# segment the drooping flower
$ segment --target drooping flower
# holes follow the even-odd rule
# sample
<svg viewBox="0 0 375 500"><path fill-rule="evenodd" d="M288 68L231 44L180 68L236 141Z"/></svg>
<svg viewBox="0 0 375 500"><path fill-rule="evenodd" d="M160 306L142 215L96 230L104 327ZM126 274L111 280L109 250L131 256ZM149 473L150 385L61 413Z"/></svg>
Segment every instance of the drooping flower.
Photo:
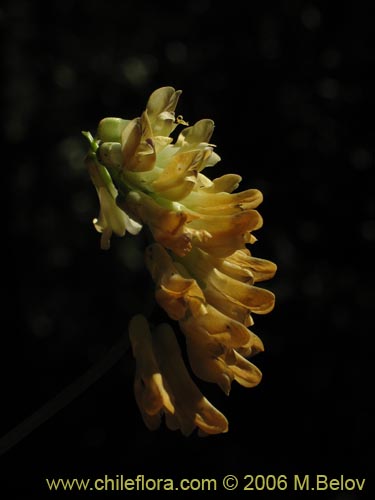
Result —
<svg viewBox="0 0 375 500"><path fill-rule="evenodd" d="M253 315L270 313L274 306L274 296L269 290L258 287L257 283L272 278L276 271L276 265L269 261L254 257L247 246L257 241L253 233L262 226L263 220L257 209L263 198L260 190L252 189L236 192L242 178L236 174L226 174L212 180L201 172L220 161L211 141L215 123L209 119L203 119L190 126L179 116L174 115L181 92L171 87L163 87L153 92L140 116L131 120L119 118L105 118L99 124L95 139L85 132L92 148L86 161L98 194L101 208L99 218L94 220L95 228L102 233L102 248L108 248L112 233L122 237L126 231L135 234L147 224L155 241L146 249L146 264L155 283L155 300L172 319L177 321L184 336L190 365L195 375L206 381L217 383L228 395L233 380L245 387L253 387L261 381L261 372L247 358L265 349L259 337L248 328L254 324ZM179 428L187 435L195 426L209 434L227 431L227 427L220 412L209 405L190 379L173 334L166 326L156 328L151 334L145 319L138 317L129 324L134 356L137 360L136 397L146 425L150 428L157 428L163 413L170 428ZM170 135L178 125L184 127L174 143ZM210 416L210 423L205 425L203 415Z"/></svg>
<svg viewBox="0 0 375 500"><path fill-rule="evenodd" d="M85 163L97 192L100 204L100 210L99 217L94 219L93 223L97 231L102 234L101 241L101 249L110 249L110 240L113 233L119 236L124 236L127 230L135 236L142 228L142 224L130 216L117 205L118 191L114 185L112 180L106 168L97 161L95 154L91 152L87 155Z"/></svg>
<svg viewBox="0 0 375 500"><path fill-rule="evenodd" d="M197 426L203 434L214 434L226 432L228 428L228 423L224 415L215 408L202 394L191 378L184 364L179 347L172 329L169 324L161 324L151 333L146 318L141 315L134 316L129 325L129 333L134 356L137 364L134 388L136 400L146 425L151 431L159 427L162 415L165 415L167 426L173 430L180 429L184 435L189 435Z"/></svg>

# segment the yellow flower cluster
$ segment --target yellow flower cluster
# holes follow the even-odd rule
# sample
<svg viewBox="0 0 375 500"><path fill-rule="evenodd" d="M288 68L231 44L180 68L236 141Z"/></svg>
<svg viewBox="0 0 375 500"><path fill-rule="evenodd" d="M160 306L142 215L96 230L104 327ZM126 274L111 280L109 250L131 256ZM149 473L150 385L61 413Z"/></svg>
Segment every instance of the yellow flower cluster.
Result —
<svg viewBox="0 0 375 500"><path fill-rule="evenodd" d="M246 245L257 241L251 232L262 227L262 218L256 209L262 201L262 193L254 188L234 193L242 178L237 174L227 174L210 181L202 172L204 168L214 166L220 159L210 141L214 126L213 120L203 119L190 126L180 117L175 118L175 109L181 92L164 86L152 94L142 115L130 121L117 118L106 118L100 122L95 140L86 132L92 147L85 161L98 193L101 208L99 218L94 220L95 228L102 233L101 246L108 249L112 232L122 237L127 230L134 235L147 223L155 241L146 250L146 263L156 286L156 300L172 319L176 320L185 336L189 361L194 374L203 380L216 383L228 394L233 380L246 387L253 387L261 381L261 372L247 358L263 350L263 343L249 328L253 323L252 314L266 314L274 307L274 296L270 291L257 287L256 283L271 278L277 269L274 263L253 257ZM190 434L196 426L203 435L227 432L228 424L224 416L207 401L193 382L184 365L177 342L170 327L162 324L151 333L146 319L137 315L129 325L130 338L137 363L135 387L136 398L146 425L151 429L158 427L163 413L168 427ZM174 143L170 135L178 124L185 126Z"/></svg>

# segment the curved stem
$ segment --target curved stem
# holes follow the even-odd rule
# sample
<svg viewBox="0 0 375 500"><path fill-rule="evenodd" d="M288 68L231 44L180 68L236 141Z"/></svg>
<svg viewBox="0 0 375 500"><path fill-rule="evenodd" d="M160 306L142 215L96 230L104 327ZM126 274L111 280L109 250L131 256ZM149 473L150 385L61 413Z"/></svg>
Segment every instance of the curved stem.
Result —
<svg viewBox="0 0 375 500"><path fill-rule="evenodd" d="M104 375L109 370L124 356L129 347L129 343L128 332L125 332L111 349L110 348L106 355L77 379L65 388L36 411L2 437L0 439L0 457L45 422L70 403Z"/></svg>

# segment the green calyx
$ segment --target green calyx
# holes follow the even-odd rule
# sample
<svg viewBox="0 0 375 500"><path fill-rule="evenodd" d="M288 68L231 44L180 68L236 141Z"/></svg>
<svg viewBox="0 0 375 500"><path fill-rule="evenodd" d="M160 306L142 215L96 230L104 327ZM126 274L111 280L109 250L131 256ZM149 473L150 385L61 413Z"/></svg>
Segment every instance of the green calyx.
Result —
<svg viewBox="0 0 375 500"><path fill-rule="evenodd" d="M130 121L124 119L113 117L109 117L102 119L99 123L96 135L97 140L101 141L103 143L121 143L121 136L123 131Z"/></svg>

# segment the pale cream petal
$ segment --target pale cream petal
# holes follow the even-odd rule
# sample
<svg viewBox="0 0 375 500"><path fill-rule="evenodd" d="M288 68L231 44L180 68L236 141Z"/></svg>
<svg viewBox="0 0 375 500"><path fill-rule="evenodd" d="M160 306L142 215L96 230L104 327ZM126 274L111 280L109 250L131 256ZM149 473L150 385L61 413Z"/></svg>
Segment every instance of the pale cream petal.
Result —
<svg viewBox="0 0 375 500"><path fill-rule="evenodd" d="M206 149L210 147L211 152L205 159L200 166L200 170L204 169L204 168L213 166L220 161L220 156L213 151L213 145L208 142L211 137L213 131L214 125L213 121L208 119L204 119L199 121L193 126L185 128L180 134L176 142L176 146L180 147L180 152L184 152L196 149Z"/></svg>
<svg viewBox="0 0 375 500"><path fill-rule="evenodd" d="M152 170L155 164L156 156L155 146L153 140L153 134L151 124L146 110L142 113L141 117L131 121L122 133L122 145L123 163L125 171L142 172Z"/></svg>
<svg viewBox="0 0 375 500"><path fill-rule="evenodd" d="M126 213L125 225L128 232L133 235L137 235L143 227L142 224L133 218L129 217Z"/></svg>
<svg viewBox="0 0 375 500"><path fill-rule="evenodd" d="M198 172L202 163L210 155L212 150L209 148L202 150L193 150L177 154L173 156L165 167L163 171L155 181L154 181L152 186L155 191L163 192L167 190L175 187L181 183L186 177Z"/></svg>
<svg viewBox="0 0 375 500"><path fill-rule="evenodd" d="M99 187L98 193L101 209L101 214L98 221L96 225L97 230L101 230L100 229L101 224L103 229L108 226L119 236L124 236L126 229L126 215L123 210L118 207L115 200L105 187Z"/></svg>
<svg viewBox="0 0 375 500"><path fill-rule="evenodd" d="M226 192L230 193L237 189L242 179L241 175L233 174L226 174L222 176L213 180L210 185L206 186L202 185L201 189L207 192L213 193Z"/></svg>
<svg viewBox="0 0 375 500"><path fill-rule="evenodd" d="M152 93L149 99L146 107L150 120L154 135L168 136L174 129L177 123L184 123L182 119L176 121L174 112L180 96L182 92L181 90L175 91L174 87L162 87Z"/></svg>
<svg viewBox="0 0 375 500"><path fill-rule="evenodd" d="M133 235L138 234L142 227L142 226L139 222L132 218L116 204L117 191L113 185L106 187L99 187L97 190L100 203L100 211L99 218L93 220L94 226L98 232L102 233L101 244L101 249L108 249L110 246L110 239L113 232L119 236L124 236L127 230ZM112 188L111 190L112 194L109 192L108 188Z"/></svg>
<svg viewBox="0 0 375 500"><path fill-rule="evenodd" d="M214 126L214 122L209 119L202 119L197 122L192 126L185 128L180 134L176 142L176 146L183 147L187 143L191 145L196 145L200 143L208 143L211 138L213 132Z"/></svg>
<svg viewBox="0 0 375 500"><path fill-rule="evenodd" d="M214 185L211 179L208 178L208 177L201 173L198 173L197 179L196 190L200 190L204 188L209 188L213 186Z"/></svg>
<svg viewBox="0 0 375 500"><path fill-rule="evenodd" d="M104 249L108 249L110 245L110 238L113 231L119 236L124 236L126 229L128 216L116 203L118 192L113 183L107 169L96 161L90 159L86 159L86 165L93 183L97 192L100 204L100 211L99 218L92 220L97 231L102 233L101 246Z"/></svg>
<svg viewBox="0 0 375 500"><path fill-rule="evenodd" d="M172 158L174 156L179 153L179 148L175 147L175 145L173 144L169 144L158 153L156 162L156 166L160 168L161 169L159 173L159 175L160 175L164 168L168 165ZM164 139L168 139L170 138L166 138Z"/></svg>
<svg viewBox="0 0 375 500"><path fill-rule="evenodd" d="M202 166L202 168L211 167L215 166L217 163L221 161L221 157L214 151L213 150L211 154L207 159L207 160Z"/></svg>
<svg viewBox="0 0 375 500"><path fill-rule="evenodd" d="M173 87L169 86L165 86L157 89L151 95L147 103L146 108L150 116L156 116L165 111L174 112L177 105L178 100L182 92L181 90L176 91Z"/></svg>
<svg viewBox="0 0 375 500"><path fill-rule="evenodd" d="M154 136L153 140L154 142L156 154L159 156L163 150L172 143L173 139L171 137L159 136ZM157 159L158 161L158 156Z"/></svg>

